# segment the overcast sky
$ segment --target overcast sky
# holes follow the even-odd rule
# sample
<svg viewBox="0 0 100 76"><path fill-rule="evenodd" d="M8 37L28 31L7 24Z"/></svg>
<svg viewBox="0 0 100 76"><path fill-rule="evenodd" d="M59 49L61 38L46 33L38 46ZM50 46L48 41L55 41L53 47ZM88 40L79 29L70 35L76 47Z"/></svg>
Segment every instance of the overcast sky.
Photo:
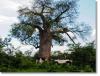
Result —
<svg viewBox="0 0 100 76"><path fill-rule="evenodd" d="M17 9L18 11L19 6L29 6L31 1L33 0L1 0L0 3L0 37L4 38L5 37L9 34L9 30L11 29L11 24L16 23L14 22L18 22L17 15L18 17ZM89 37L89 40L91 40L95 39L95 28L96 20L95 22L96 18L96 7L95 0L80 0L78 4L79 4L79 18L76 20L79 22L85 22L87 24L91 25L93 29L92 32L91 37ZM64 51L65 47L64 45L63 47L61 46L62 47L57 46L52 49L57 50L59 50L57 49L61 50L63 49ZM12 43L16 44L16 42L16 40L12 40L15 41L15 42ZM19 45L18 42L17 45Z"/></svg>

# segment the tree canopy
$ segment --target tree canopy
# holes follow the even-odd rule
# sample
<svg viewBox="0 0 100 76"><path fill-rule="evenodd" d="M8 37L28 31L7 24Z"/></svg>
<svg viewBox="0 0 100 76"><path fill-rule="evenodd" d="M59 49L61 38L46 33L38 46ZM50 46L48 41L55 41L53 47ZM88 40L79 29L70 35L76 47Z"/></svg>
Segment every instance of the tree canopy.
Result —
<svg viewBox="0 0 100 76"><path fill-rule="evenodd" d="M82 37L83 31L86 35L86 33L89 28L87 29L86 27L88 26L85 27L85 24L80 24L76 25L75 23L75 19L76 19L78 15L77 8L78 10L77 3L78 0L35 0L30 8L29 7L21 8L18 10L19 14L18 19L19 17L20 22L18 23L16 23L12 25L12 29L11 31L12 35L18 38L25 43L33 45L36 47L37 47L41 44L38 43L40 42L39 35L40 33L38 32L46 29L49 27L50 28L50 32L52 35L52 42L56 42L61 44L62 43L68 40L64 38L63 33L66 33L69 38L75 43L73 40L75 38L75 35L72 39L68 33L69 32L75 33L74 35L77 33L77 34L81 34ZM83 26L84 28L82 28Z"/></svg>

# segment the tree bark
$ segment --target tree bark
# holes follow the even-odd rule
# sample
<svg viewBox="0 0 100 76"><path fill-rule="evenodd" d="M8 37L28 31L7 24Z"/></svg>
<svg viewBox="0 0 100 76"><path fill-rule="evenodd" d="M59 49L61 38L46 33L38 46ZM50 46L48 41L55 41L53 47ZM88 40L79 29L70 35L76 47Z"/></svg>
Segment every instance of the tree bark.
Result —
<svg viewBox="0 0 100 76"><path fill-rule="evenodd" d="M40 33L40 43L39 54L39 58L41 58L45 60L49 60L50 59L51 47L51 38L52 40L50 29L49 28L45 30L42 30Z"/></svg>

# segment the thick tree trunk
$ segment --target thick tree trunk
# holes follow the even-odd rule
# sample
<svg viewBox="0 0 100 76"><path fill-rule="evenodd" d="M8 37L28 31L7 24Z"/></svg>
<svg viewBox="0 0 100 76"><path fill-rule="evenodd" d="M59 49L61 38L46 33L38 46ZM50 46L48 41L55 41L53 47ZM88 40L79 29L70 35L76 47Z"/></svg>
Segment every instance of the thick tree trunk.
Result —
<svg viewBox="0 0 100 76"><path fill-rule="evenodd" d="M51 38L50 29L46 29L48 30L44 30L40 32L40 43L39 54L39 58L46 59L44 60L49 60L50 59L51 47Z"/></svg>

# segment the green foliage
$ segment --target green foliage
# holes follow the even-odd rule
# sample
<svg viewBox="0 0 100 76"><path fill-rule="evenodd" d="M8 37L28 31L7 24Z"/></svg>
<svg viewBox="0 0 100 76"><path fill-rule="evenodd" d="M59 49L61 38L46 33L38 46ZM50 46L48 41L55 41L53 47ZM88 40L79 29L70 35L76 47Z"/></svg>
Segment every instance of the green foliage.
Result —
<svg viewBox="0 0 100 76"><path fill-rule="evenodd" d="M42 63L36 63L35 61L36 57L35 56L33 57L24 55L21 51L14 52L16 53L14 55L10 55L6 53L2 50L1 52L0 50L0 72L95 72L96 70L96 63L95 59L96 49L95 49L93 44L88 44L85 46L79 46L79 45L75 47L74 45L73 47L73 49L71 45L71 49L74 51L70 54L66 53L62 54L64 53L60 53L61 58L63 59L64 56L66 56L66 58L72 59L72 64L68 65L70 64L59 64L54 62L55 59L58 59L54 57L56 55L52 55L54 56L50 58L54 59L49 61L50 62L46 62L46 61L41 64Z"/></svg>
<svg viewBox="0 0 100 76"><path fill-rule="evenodd" d="M70 55L71 54L65 53L67 52L61 53L60 51L56 51L52 54L51 58L54 59L69 59Z"/></svg>
<svg viewBox="0 0 100 76"><path fill-rule="evenodd" d="M85 67L83 66L88 65L90 65L93 69L94 70L95 70L96 64L96 48L95 50L94 45L95 44L91 43L89 44L88 44L84 46L83 47L78 45L79 46L73 46L75 47L71 48L73 52L71 53L70 57L72 60L74 65L81 66Z"/></svg>
<svg viewBox="0 0 100 76"><path fill-rule="evenodd" d="M1 52L3 47L2 43L2 39L0 37L0 52Z"/></svg>
<svg viewBox="0 0 100 76"><path fill-rule="evenodd" d="M80 71L83 72L93 72L93 70L90 65L85 65L85 67Z"/></svg>

